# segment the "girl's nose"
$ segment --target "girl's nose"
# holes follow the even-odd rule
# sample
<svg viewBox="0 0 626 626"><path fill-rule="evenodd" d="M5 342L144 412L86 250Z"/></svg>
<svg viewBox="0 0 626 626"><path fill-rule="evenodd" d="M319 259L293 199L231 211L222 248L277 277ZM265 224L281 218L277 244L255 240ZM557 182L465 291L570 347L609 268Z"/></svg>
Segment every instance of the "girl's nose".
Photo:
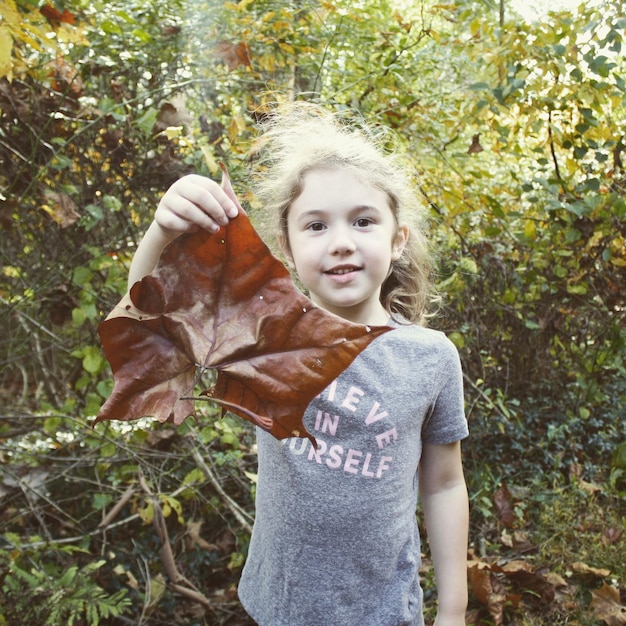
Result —
<svg viewBox="0 0 626 626"><path fill-rule="evenodd" d="M354 240L348 228L342 227L335 227L330 230L329 250L330 254L339 255L343 255L353 253L356 247Z"/></svg>

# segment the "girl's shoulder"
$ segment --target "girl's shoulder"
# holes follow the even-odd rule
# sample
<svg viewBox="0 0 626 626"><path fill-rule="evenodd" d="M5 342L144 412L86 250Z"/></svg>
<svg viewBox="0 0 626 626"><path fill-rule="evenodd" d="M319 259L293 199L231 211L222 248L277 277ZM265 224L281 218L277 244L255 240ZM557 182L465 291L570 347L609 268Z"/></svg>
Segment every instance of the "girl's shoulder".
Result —
<svg viewBox="0 0 626 626"><path fill-rule="evenodd" d="M455 360L458 359L458 352L456 347L448 337L441 331L409 323L401 323L393 321L389 324L394 330L384 334L379 339L386 339L389 343L401 346L405 350L422 354L426 353L435 354L442 358L446 356Z"/></svg>
<svg viewBox="0 0 626 626"><path fill-rule="evenodd" d="M408 338L412 338L426 342L441 343L447 344L451 342L443 331L438 330L412 323L393 320L390 319L389 326L393 328L395 332L400 334Z"/></svg>

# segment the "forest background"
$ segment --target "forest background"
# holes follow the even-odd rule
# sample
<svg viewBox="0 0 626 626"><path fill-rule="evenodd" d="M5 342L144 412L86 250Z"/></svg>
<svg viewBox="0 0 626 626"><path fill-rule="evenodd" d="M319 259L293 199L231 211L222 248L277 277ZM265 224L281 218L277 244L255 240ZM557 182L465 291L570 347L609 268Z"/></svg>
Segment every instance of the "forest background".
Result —
<svg viewBox="0 0 626 626"><path fill-rule="evenodd" d="M218 161L228 164L234 186L255 218L262 211L247 186L246 170L254 154L255 124L273 102L297 98L357 112L394 130L388 141L410 163L429 214L443 305L432 325L445 331L458 347L464 364L470 436L463 451L472 507L468 573L471 585L469 624L626 624L626 482L625 357L626 230L624 2L601 1L570 11L549 12L533 22L516 14L506 1L242 0L238 3L197 0L0 1L0 417L0 625L248 624L236 598L236 582L245 557L254 508L255 471L254 440L248 424L202 402L198 418L176 429L149 421L90 425L113 384L97 335L97 326L125 291L129 260L164 190L188 171L218 176ZM423 571L429 620L433 620L433 578L427 551Z"/></svg>

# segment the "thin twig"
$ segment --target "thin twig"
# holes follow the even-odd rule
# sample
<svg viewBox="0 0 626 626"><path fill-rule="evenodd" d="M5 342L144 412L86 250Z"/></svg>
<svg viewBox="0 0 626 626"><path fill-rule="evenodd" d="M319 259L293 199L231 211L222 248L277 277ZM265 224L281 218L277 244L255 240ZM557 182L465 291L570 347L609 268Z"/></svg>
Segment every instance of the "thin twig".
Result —
<svg viewBox="0 0 626 626"><path fill-rule="evenodd" d="M124 506L130 499L136 490L134 485L129 485L129 486L121 497L115 505L111 509L108 514L104 517L98 526L98 528L108 527Z"/></svg>
<svg viewBox="0 0 626 626"><path fill-rule="evenodd" d="M192 448L192 454L193 458L199 468L215 489L222 500L231 511L243 528L250 533L252 532L252 524L253 518L244 510L225 492L214 473L204 460L197 448Z"/></svg>
<svg viewBox="0 0 626 626"><path fill-rule="evenodd" d="M110 524L105 528L98 528L90 532L87 532L79 536L70 537L58 539L51 539L48 541L39 541L17 545L13 545L14 549L21 551L33 549L46 546L68 544L76 543L84 541L85 537L92 537L103 533L112 529L129 523L139 518L139 514L136 513L122 520Z"/></svg>
<svg viewBox="0 0 626 626"><path fill-rule="evenodd" d="M13 305L1 296L0 297L0 302L6 306L12 307L14 312L20 317L25 319L59 343L57 347L70 353L71 349L67 347L67 342L58 336L26 313L12 306Z"/></svg>
<svg viewBox="0 0 626 626"><path fill-rule="evenodd" d="M464 380L471 386L473 390L479 394L483 399L489 403L490 407L496 410L504 419L508 420L510 418L502 410L489 396L474 383L468 375L464 373L463 376Z"/></svg>

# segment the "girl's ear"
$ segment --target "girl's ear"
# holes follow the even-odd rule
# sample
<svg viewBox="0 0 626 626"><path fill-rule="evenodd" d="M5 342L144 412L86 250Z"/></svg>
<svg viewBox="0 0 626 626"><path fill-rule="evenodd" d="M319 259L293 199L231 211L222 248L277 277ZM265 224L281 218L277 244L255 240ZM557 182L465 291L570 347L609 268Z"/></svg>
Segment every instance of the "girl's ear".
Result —
<svg viewBox="0 0 626 626"><path fill-rule="evenodd" d="M282 251L285 256L288 266L292 269L294 268L294 263L293 258L288 241L285 235L282 232L278 234L278 242L280 247Z"/></svg>
<svg viewBox="0 0 626 626"><path fill-rule="evenodd" d="M409 227L406 225L400 225L397 230L396 234L392 243L392 261L397 261L400 257L408 241L409 235Z"/></svg>

